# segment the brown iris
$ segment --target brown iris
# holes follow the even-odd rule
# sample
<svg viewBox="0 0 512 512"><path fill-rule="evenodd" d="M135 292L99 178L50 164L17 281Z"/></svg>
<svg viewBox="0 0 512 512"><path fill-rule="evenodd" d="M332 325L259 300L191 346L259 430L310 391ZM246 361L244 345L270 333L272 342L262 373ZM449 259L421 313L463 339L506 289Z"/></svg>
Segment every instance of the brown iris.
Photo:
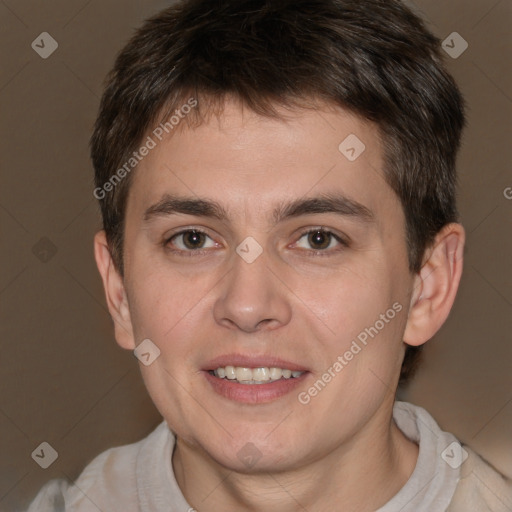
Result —
<svg viewBox="0 0 512 512"><path fill-rule="evenodd" d="M308 242L313 248L318 249L324 249L328 247L331 241L331 234L325 232L321 230L316 230L318 231L313 231L308 234Z"/></svg>
<svg viewBox="0 0 512 512"><path fill-rule="evenodd" d="M192 230L182 234L184 245L189 249L195 249L199 248L204 244L205 238L205 234L198 231Z"/></svg>

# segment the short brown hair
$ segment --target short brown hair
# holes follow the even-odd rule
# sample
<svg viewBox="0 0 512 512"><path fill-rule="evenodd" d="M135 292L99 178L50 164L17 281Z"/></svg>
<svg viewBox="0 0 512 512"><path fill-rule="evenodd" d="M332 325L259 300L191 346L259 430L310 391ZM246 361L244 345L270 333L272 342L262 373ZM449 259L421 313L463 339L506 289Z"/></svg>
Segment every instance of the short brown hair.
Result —
<svg viewBox="0 0 512 512"><path fill-rule="evenodd" d="M411 272L419 272L425 251L442 227L457 220L455 161L464 122L463 99L454 81L444 68L439 40L427 30L422 20L397 0L185 0L167 9L145 22L120 53L108 78L91 142L91 155L95 170L96 191L101 189L138 146L148 130L193 96L198 102L194 114L187 116L187 122L200 121L229 95L237 98L259 115L278 116L274 106L301 107L313 99L340 106L378 125L385 149L384 164L385 179L400 199L406 219L406 238ZM102 195L100 202L103 224L116 268L123 274L123 240L125 211L131 178L130 174ZM417 364L420 349L408 346L402 367L401 382L408 380Z"/></svg>

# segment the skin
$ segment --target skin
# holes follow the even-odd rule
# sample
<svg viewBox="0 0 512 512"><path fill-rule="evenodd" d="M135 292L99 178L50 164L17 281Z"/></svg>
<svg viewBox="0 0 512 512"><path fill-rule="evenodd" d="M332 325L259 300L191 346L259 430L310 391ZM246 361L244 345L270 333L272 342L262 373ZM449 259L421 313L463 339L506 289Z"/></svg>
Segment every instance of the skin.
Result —
<svg viewBox="0 0 512 512"><path fill-rule="evenodd" d="M433 336L446 319L453 303L462 271L464 231L460 224L446 225L426 253L422 270L415 276L408 271L404 214L398 198L383 179L383 155L377 127L335 107L287 112L287 121L260 117L228 99L220 116L213 116L195 129L184 124L149 153L137 167L127 205L124 255L125 273L122 279L113 265L103 231L95 236L95 253L119 345L130 350L149 337L162 352L152 365L140 369L151 397L178 440L172 459L177 481L188 502L200 512L220 511L308 510L318 512L337 510L371 512L389 501L408 480L416 464L418 447L401 433L392 420L394 396L406 343L419 346ZM206 362L219 355L231 353L269 355L302 364L309 372L297 390L269 403L241 404L216 394L201 372ZM304 215L274 224L270 216L277 203L334 192L341 193L370 209L373 222L331 212ZM375 323L396 301L404 307L306 406L297 400L298 391L306 391L349 347L358 334ZM180 214L155 216L145 222L143 213L166 193L215 200L230 213L226 220ZM187 250L183 237L164 242L184 228L206 230L204 254L187 256L169 249ZM351 240L347 247L332 240L323 253L300 230L320 227ZM248 235L257 240L264 252L250 265L236 253L236 248ZM349 134L356 134L367 148L351 163L337 148ZM250 441L262 455L251 468L236 455Z"/></svg>

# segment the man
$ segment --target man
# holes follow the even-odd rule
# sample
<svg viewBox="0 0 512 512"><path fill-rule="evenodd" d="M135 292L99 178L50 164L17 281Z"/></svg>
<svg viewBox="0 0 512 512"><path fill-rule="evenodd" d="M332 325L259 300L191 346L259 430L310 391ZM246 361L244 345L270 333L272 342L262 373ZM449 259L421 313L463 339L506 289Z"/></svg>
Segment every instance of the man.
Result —
<svg viewBox="0 0 512 512"><path fill-rule="evenodd" d="M138 356L146 388L165 421L140 443L105 451L87 466L74 485L53 481L39 495L31 509L150 511L359 511L503 511L511 509L510 484L468 447L463 448L453 435L443 432L424 409L395 401L396 386L412 376L421 346L437 332L450 312L461 277L465 236L455 206L455 159L464 122L463 102L457 87L442 65L439 42L412 12L395 0L218 1L192 0L173 6L145 23L119 55L105 91L92 140L96 198L100 201L104 228L95 238L95 253L118 343Z"/></svg>

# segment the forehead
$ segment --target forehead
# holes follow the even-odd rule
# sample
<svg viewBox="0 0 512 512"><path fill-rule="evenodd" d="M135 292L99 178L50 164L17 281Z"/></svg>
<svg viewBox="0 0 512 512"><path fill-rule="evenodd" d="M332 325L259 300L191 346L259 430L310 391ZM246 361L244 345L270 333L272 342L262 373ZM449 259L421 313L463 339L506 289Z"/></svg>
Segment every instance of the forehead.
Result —
<svg viewBox="0 0 512 512"><path fill-rule="evenodd" d="M164 200L166 195L209 199L222 209L226 217L263 222L275 221L277 210L285 204L298 199L330 194L340 195L363 206L373 213L383 208L401 210L397 197L384 179L382 147L377 126L339 108L283 110L280 119L262 116L227 100L222 111L218 116L210 116L201 124L193 127L181 120L182 126L160 139L150 132L155 145L137 166L129 194L128 211L134 211L138 218L144 217L147 210Z"/></svg>

